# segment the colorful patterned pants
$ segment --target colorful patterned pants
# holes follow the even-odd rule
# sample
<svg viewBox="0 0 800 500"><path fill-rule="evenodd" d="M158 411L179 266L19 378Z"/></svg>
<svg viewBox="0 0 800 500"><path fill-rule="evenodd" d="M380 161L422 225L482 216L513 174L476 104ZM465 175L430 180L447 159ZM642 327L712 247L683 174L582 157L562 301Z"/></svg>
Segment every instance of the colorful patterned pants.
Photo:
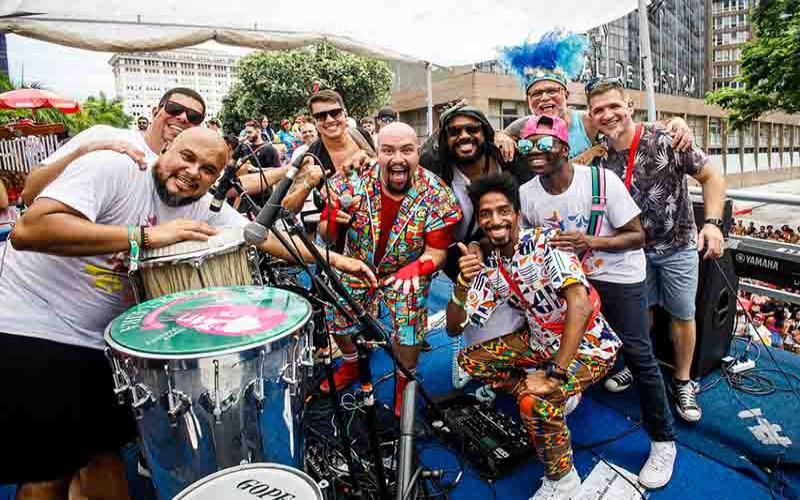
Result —
<svg viewBox="0 0 800 500"><path fill-rule="evenodd" d="M347 281L343 279L343 283L353 298L374 318L380 318L381 304L388 310L391 321L392 341L405 346L414 346L419 344L425 339L427 323L427 301L431 280L424 277L420 279L420 289L409 294L404 294L402 290L396 291L390 286L384 286L377 289L358 288L349 286ZM331 306L326 306L325 310L328 323L333 334L343 336L351 335L357 331L360 326L359 322L351 322L338 310ZM379 276L379 281L386 279Z"/></svg>
<svg viewBox="0 0 800 500"><path fill-rule="evenodd" d="M614 363L614 358L606 360L578 354L569 368L569 381L559 386L552 392L538 396L531 393L526 384L527 368L541 367L551 358L551 354L542 350L535 350L530 347L528 331L513 333L465 348L459 355L458 364L472 376L490 384L493 388L510 392L518 403L522 420L534 445L538 457L544 466L546 476L550 479L559 479L568 473L572 467L573 458L569 431L563 414L566 399L581 392L590 385L604 377Z"/></svg>

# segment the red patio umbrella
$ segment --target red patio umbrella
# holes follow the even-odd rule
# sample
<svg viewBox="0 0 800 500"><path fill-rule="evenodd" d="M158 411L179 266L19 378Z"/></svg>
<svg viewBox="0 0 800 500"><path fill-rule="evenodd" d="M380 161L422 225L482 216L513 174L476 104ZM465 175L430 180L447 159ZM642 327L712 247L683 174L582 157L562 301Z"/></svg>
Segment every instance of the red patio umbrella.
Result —
<svg viewBox="0 0 800 500"><path fill-rule="evenodd" d="M26 88L4 92L0 96L0 109L9 109L13 110L28 109L34 110L45 108L54 108L66 114L76 113L80 111L80 106L78 102L58 95L50 91L30 88Z"/></svg>

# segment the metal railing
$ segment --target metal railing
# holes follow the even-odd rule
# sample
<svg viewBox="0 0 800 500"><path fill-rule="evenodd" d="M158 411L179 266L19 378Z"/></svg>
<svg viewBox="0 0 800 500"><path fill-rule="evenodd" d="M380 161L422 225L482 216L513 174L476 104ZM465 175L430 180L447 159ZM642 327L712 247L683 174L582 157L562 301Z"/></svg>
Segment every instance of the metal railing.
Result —
<svg viewBox="0 0 800 500"><path fill-rule="evenodd" d="M27 136L0 140L0 170L5 170L25 173L29 173L33 167L40 163L51 154L59 147L59 142L55 134L51 134L39 136L31 135Z"/></svg>
<svg viewBox="0 0 800 500"><path fill-rule="evenodd" d="M726 196L736 201L745 201L769 203L796 206L800 206L800 195L796 195L779 193L758 193L736 189L726 189ZM689 189L690 194L695 195L702 195L702 187L691 186Z"/></svg>

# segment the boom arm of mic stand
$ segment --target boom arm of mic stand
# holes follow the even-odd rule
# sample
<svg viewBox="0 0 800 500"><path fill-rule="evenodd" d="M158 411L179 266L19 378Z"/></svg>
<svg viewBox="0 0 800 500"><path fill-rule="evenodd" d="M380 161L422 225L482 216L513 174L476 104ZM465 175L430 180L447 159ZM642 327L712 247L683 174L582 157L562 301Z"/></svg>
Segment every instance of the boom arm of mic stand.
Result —
<svg viewBox="0 0 800 500"><path fill-rule="evenodd" d="M327 299L346 315L349 321L356 320L363 325L370 334L372 340L385 340L386 336L380 324L361 307L351 296L329 264L322 256L315 245L310 242L303 230L292 221L289 225L289 235L298 237L311 254L330 281L333 291L316 276L312 278L316 282L322 283L321 292L328 296ZM416 375L400 363L390 345L383 341L382 347L403 374L409 380L416 380ZM438 418L442 417L441 411L422 385L418 383L417 388L428 409ZM337 299L337 295L342 298L347 305L353 312L347 311L343 308ZM278 231L274 231L277 237Z"/></svg>

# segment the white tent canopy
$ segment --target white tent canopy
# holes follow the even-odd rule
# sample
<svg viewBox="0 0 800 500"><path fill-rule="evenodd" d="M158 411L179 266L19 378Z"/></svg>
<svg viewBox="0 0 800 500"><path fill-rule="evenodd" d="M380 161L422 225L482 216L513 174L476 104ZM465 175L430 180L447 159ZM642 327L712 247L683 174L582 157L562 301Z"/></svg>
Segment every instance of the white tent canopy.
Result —
<svg viewBox="0 0 800 500"><path fill-rule="evenodd" d="M289 49L324 39L343 50L394 61L422 61L444 66L473 63L494 58L498 46L517 44L530 35L539 35L556 27L581 32L623 16L636 8L636 0L562 0L556 3L543 0L523 1L405 0L391 3L344 0L308 0L304 2L221 2L217 0L82 0L69 2L62 0L2 0L0 4L0 29L23 36L83 49L111 52L175 49L213 40L225 44L264 49Z"/></svg>

